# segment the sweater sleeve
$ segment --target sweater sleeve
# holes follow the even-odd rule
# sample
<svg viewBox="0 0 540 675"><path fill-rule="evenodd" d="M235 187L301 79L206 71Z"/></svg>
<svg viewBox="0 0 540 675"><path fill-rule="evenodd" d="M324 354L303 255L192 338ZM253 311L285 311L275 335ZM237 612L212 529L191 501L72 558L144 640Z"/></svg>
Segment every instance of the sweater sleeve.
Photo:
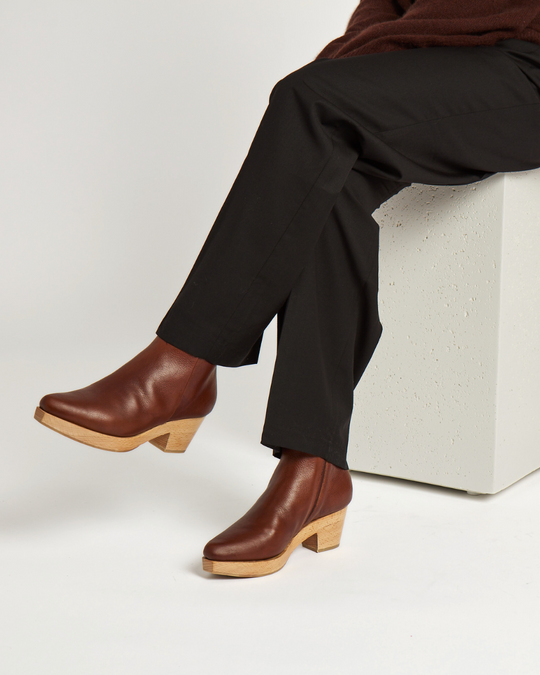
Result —
<svg viewBox="0 0 540 675"><path fill-rule="evenodd" d="M360 33L365 29L378 24L389 21L393 21L403 16L404 12L404 8L410 6L412 0L362 0L354 11L348 22L344 35L333 40L316 56L316 59L324 57L331 58L338 52L341 46L349 41L352 35Z"/></svg>

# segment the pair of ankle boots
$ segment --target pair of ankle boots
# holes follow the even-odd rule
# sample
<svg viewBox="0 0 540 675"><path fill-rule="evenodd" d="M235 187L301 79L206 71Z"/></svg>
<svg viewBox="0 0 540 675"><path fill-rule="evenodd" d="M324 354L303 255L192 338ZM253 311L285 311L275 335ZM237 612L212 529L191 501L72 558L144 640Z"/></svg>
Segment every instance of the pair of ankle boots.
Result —
<svg viewBox="0 0 540 675"><path fill-rule="evenodd" d="M205 417L214 407L217 394L216 367L204 360L190 355L156 337L149 346L115 372L87 387L74 391L48 395L42 398L35 412L35 418L44 425L68 437L94 447L119 452L131 450L147 441L166 452L184 452ZM347 506L352 498L352 484L349 472L321 458L291 449L283 449L279 463L265 491L247 513L206 545L203 552L203 569L214 574L242 577L260 576L276 572L284 566L292 552L299 544L318 552L339 546Z"/></svg>

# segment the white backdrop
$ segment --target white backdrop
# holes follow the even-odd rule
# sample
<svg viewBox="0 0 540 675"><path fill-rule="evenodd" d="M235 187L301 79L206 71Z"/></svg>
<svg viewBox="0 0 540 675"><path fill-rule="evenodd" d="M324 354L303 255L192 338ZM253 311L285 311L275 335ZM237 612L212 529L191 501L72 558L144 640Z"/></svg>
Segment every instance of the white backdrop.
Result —
<svg viewBox="0 0 540 675"><path fill-rule="evenodd" d="M0 12L0 217L2 239L0 254L2 353L21 352L29 363L55 365L58 371L42 390L29 390L30 396L78 388L105 375L146 346L181 287L243 161L266 106L272 86L287 73L312 60L327 42L342 33L355 4L350 0L274 0L235 0L207 2L168 0L128 2L124 0L61 1L3 0ZM275 326L268 330L259 367L220 373L221 390L228 394L215 410L229 426L253 439L260 433L275 351ZM5 415L13 401L9 395L2 409ZM96 364L80 371L81 359Z"/></svg>
<svg viewBox="0 0 540 675"><path fill-rule="evenodd" d="M168 675L249 674L322 675L330 672L411 675L492 672L537 673L540 594L538 526L539 493L534 474L492 498L472 498L435 486L352 472L355 496L350 506L341 547L319 556L299 546L281 573L245 581L203 574L200 558L204 544L242 515L262 492L277 462L259 442L275 352L275 325L266 333L259 365L218 371L218 403L184 455L167 455L147 444L125 455L96 450L55 434L33 420L34 408L44 393L78 388L108 374L146 346L183 283L241 165L277 80L313 59L326 43L342 33L357 0L129 0L0 0L0 319L0 432L0 672L12 675Z"/></svg>

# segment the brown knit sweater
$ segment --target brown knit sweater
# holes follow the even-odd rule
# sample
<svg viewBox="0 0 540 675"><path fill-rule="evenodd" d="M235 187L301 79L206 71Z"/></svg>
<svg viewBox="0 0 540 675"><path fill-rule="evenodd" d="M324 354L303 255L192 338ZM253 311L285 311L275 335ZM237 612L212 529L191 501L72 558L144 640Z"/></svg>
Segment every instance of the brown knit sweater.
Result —
<svg viewBox="0 0 540 675"><path fill-rule="evenodd" d="M344 35L331 41L316 57L340 58L370 53L393 51L418 47L492 45L501 40L515 38L540 44L540 0L361 0L349 21Z"/></svg>

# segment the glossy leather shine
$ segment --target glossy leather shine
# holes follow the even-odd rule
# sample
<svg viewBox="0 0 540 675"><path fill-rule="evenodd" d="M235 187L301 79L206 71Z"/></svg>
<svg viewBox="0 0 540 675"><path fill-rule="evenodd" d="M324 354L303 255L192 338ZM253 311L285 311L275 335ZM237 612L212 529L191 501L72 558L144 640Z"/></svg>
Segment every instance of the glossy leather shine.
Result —
<svg viewBox="0 0 540 675"><path fill-rule="evenodd" d="M110 375L84 388L69 392L50 394L42 398L39 405L44 411L85 428L108 435L124 437L134 436L166 422L189 418L205 417L213 408L217 397L216 367L201 358L192 356L156 337L150 345L128 362Z"/></svg>
<svg viewBox="0 0 540 675"><path fill-rule="evenodd" d="M211 560L243 561L260 560L271 558L283 552L293 538L304 526L317 519L345 508L352 499L352 481L348 470L342 469L321 458L290 449L283 449L281 458L266 490L246 514L207 544L203 552L204 557Z"/></svg>

